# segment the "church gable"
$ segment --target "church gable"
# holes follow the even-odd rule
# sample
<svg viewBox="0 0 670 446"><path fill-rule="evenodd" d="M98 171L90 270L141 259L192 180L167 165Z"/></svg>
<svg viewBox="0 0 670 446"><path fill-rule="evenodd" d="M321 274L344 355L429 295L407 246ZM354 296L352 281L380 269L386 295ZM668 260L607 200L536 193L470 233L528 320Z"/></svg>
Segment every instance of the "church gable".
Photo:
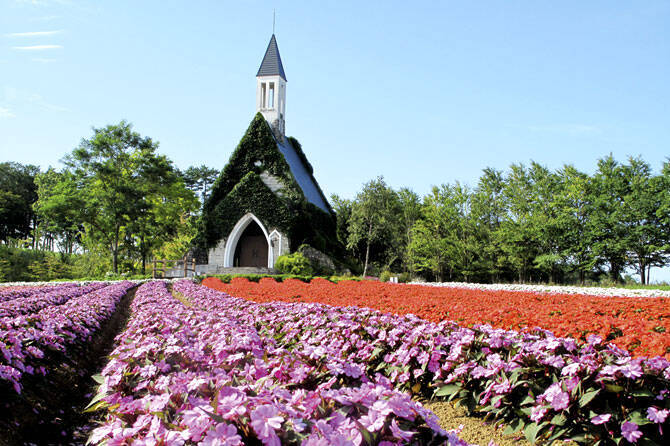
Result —
<svg viewBox="0 0 670 446"><path fill-rule="evenodd" d="M290 168L283 155L279 150L269 125L261 114L257 113L228 162L215 182L210 195L204 205L204 211L208 212L236 186L247 173L254 172L260 175L264 172L281 182L284 196L298 200L302 198L302 192L292 176Z"/></svg>

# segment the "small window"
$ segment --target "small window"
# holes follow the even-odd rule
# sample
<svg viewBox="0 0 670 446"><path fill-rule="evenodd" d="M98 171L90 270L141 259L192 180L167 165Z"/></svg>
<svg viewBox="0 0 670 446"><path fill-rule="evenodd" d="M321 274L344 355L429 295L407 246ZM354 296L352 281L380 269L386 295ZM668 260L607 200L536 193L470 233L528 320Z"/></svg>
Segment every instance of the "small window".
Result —
<svg viewBox="0 0 670 446"><path fill-rule="evenodd" d="M266 89L266 83L261 83L261 93L260 108L266 108L266 96L267 98Z"/></svg>
<svg viewBox="0 0 670 446"><path fill-rule="evenodd" d="M268 104L268 108L274 108L275 90L275 83L271 82L270 84L269 82L269 89Z"/></svg>

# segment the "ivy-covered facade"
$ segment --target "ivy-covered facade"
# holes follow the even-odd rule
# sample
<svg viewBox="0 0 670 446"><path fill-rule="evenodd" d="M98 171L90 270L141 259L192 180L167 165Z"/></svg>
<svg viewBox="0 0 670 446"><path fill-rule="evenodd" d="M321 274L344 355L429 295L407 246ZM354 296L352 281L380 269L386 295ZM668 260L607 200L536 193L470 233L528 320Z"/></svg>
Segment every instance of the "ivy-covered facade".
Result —
<svg viewBox="0 0 670 446"><path fill-rule="evenodd" d="M279 142L268 122L261 113L257 113L233 154L216 181L208 198L205 202L196 240L198 248L207 253L208 272L219 271L224 268L243 266L261 266L241 264L239 258L239 244L244 242L244 231L248 225L258 225L268 242L267 261L262 266L272 268L278 256L296 251L304 243L335 259L342 258L344 251L337 240L335 231L336 223L335 216L313 175L313 171L296 139L291 137ZM319 194L321 201L316 204L309 201L294 172L300 167L290 165L282 150L295 150L294 163L297 158Z"/></svg>

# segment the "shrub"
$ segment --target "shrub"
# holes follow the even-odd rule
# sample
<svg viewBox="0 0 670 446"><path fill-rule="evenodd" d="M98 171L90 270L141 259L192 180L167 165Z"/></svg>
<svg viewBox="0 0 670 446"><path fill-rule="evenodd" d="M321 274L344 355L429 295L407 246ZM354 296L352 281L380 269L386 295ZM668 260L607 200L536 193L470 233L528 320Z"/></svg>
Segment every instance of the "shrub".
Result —
<svg viewBox="0 0 670 446"><path fill-rule="evenodd" d="M275 263L275 269L284 274L290 274L308 276L314 274L309 260L300 252L295 252L295 253L279 256Z"/></svg>
<svg viewBox="0 0 670 446"><path fill-rule="evenodd" d="M380 274L379 281L384 282L388 282L390 279L392 275L392 274L389 270L385 270Z"/></svg>

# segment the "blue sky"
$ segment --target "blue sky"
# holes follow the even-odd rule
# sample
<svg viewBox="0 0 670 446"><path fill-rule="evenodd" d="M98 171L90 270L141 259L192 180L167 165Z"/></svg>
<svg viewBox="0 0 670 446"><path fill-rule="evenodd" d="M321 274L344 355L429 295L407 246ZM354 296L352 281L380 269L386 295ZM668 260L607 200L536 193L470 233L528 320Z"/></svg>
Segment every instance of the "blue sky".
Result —
<svg viewBox="0 0 670 446"><path fill-rule="evenodd" d="M619 2L609 1L515 2L380 2L336 1L305 2L0 0L0 159L53 167L95 128L127 118L140 133L160 141L160 149L181 168L202 164L221 169L251 120L255 110L255 75L272 32L272 9L276 9L276 35L288 80L286 130L301 142L325 193L353 197L363 183L381 174L394 187L408 186L423 195L435 184L460 181L474 186L484 166L506 169L511 163L536 161L554 169L568 163L592 173L597 160L611 152L619 161L639 154L657 170L670 153L670 1Z"/></svg>

